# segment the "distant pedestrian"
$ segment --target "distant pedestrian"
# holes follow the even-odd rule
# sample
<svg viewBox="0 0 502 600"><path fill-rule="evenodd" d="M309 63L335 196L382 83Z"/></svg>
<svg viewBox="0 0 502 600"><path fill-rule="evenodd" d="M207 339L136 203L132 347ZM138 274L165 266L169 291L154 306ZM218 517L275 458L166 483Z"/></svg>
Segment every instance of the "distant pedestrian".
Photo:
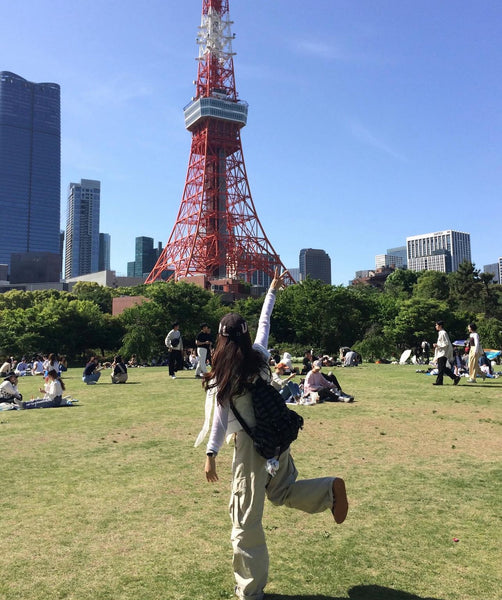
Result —
<svg viewBox="0 0 502 600"><path fill-rule="evenodd" d="M178 321L174 322L171 329L165 339L165 344L169 352L169 374L172 379L176 379L176 371L183 370L183 343Z"/></svg>
<svg viewBox="0 0 502 600"><path fill-rule="evenodd" d="M207 323L203 323L201 326L200 331L196 338L197 355L198 359L195 376L196 378L201 377L206 373L207 367L206 367L208 358L210 354L212 346L212 340L211 331Z"/></svg>
<svg viewBox="0 0 502 600"><path fill-rule="evenodd" d="M485 379L485 374L480 370L479 359L483 355L483 350L481 346L479 334L477 332L477 328L476 324L472 323L468 325L469 337L469 355L468 359L469 369L469 377L467 381L470 383L476 383L476 376L478 375Z"/></svg>
<svg viewBox="0 0 502 600"><path fill-rule="evenodd" d="M453 347L446 331L445 331L443 321L437 321L435 327L438 332L438 338L437 343L434 344L435 351L435 355L434 357L437 364L438 372L436 380L433 384L438 386L443 385L443 378L445 374L453 380L454 385L458 385L460 380L460 376L454 374L452 370L447 365L448 360L453 365Z"/></svg>

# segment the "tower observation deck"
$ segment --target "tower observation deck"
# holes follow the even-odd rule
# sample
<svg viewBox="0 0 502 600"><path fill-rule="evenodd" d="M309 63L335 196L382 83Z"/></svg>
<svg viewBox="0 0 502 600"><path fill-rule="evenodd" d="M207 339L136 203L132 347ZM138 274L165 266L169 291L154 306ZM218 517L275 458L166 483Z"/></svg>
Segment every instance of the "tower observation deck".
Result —
<svg viewBox="0 0 502 600"><path fill-rule="evenodd" d="M247 123L248 103L239 100L235 85L232 44L235 36L231 33L228 0L202 0L202 17L197 38L199 47L198 66L195 95L184 110L185 126L192 135L190 155L183 195L175 224L165 248L145 283L204 274L208 279L231 278L251 282L254 275L260 272L272 276L276 267L284 269L283 264L264 233L251 196L242 151L240 131ZM287 283L295 283L290 277Z"/></svg>

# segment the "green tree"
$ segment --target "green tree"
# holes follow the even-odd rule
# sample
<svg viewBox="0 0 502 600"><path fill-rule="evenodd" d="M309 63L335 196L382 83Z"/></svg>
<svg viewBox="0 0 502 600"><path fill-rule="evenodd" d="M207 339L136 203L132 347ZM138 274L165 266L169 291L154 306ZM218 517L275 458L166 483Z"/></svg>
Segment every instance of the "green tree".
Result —
<svg viewBox="0 0 502 600"><path fill-rule="evenodd" d="M95 282L87 282L79 281L72 287L72 293L78 300L87 300L95 303L103 313L112 313L112 289L101 285Z"/></svg>
<svg viewBox="0 0 502 600"><path fill-rule="evenodd" d="M445 323L445 328L449 330L448 324L451 322L451 312L447 302L432 299L412 298L401 303L399 312L393 321L386 324L384 328L384 332L388 339L393 340L396 346L400 348L407 347L413 347L419 344L424 339L430 341L435 335L434 325L436 320L443 320Z"/></svg>
<svg viewBox="0 0 502 600"><path fill-rule="evenodd" d="M441 272L429 270L430 271L424 271L419 274L417 281L413 288L413 295L420 298L427 298L439 300L448 300L450 292L447 275Z"/></svg>
<svg viewBox="0 0 502 600"><path fill-rule="evenodd" d="M384 288L385 293L389 294L396 297L405 298L410 298L412 295L414 286L417 282L418 276L417 272L406 269L397 269L388 277L385 283Z"/></svg>

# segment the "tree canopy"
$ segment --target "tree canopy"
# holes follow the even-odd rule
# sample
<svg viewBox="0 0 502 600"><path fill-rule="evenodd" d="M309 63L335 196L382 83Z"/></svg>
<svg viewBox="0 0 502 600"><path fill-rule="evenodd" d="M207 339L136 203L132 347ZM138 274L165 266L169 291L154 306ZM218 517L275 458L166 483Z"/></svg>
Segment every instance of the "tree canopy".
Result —
<svg viewBox="0 0 502 600"><path fill-rule="evenodd" d="M502 348L502 286L491 283L491 276L478 271L472 263L462 263L457 272L448 274L433 271L415 272L399 269L389 276L383 290L360 285L346 287L329 285L310 279L291 286L279 293L272 317L270 344L298 355L309 347L320 353L335 354L341 346L355 347L367 360L397 355L403 348L417 346L422 340L435 341L434 321L442 319L452 339L465 339L467 323L476 321L484 347ZM0 294L0 356L30 356L34 354L55 352L67 355L71 361L82 360L85 354L93 352L106 356L121 351L126 357L134 353L143 362L165 354L164 338L175 320L180 323L185 347L192 347L202 322L208 323L214 333L223 314L231 310L241 313L247 319L252 335L256 330L263 299L251 297L236 301L230 306L223 305L219 296L189 283L162 282L130 288L110 289L94 283L80 282L69 292L54 290L27 292L15 290ZM145 303L127 309L118 317L111 314L113 296L141 294L148 299Z"/></svg>

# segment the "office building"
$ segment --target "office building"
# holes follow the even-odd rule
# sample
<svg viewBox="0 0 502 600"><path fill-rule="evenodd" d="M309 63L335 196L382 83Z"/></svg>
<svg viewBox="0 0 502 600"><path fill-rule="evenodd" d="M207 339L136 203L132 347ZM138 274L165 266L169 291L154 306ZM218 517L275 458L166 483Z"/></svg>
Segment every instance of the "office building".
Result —
<svg viewBox="0 0 502 600"><path fill-rule="evenodd" d="M500 257L497 263L493 263L488 265L484 265L483 270L484 273L491 273L494 275L493 282L498 284L502 283L502 257Z"/></svg>
<svg viewBox="0 0 502 600"><path fill-rule="evenodd" d="M111 240L110 234L104 233L99 233L99 252L98 267L98 271L110 271L110 262Z"/></svg>
<svg viewBox="0 0 502 600"><path fill-rule="evenodd" d="M445 272L454 272L463 261L471 261L470 234L451 230L447 230L432 233L412 236L406 238L407 246L407 256L408 268L414 271L433 270Z"/></svg>
<svg viewBox="0 0 502 600"><path fill-rule="evenodd" d="M0 239L0 264L11 265L11 253L44 253L59 254L60 208L60 86L54 83L32 83L11 72L0 71L0 214L5 227ZM8 236L5 223L8 218Z"/></svg>
<svg viewBox="0 0 502 600"><path fill-rule="evenodd" d="M161 242L160 241L155 249L154 244L154 239L149 237L141 236L135 238L135 260L127 263L127 275L130 277L142 277L145 279L149 274L155 265L163 250Z"/></svg>
<svg viewBox="0 0 502 600"><path fill-rule="evenodd" d="M61 265L61 261L59 253L37 252L29 253L11 253L10 278L10 284L35 284L52 282L55 283L60 281Z"/></svg>
<svg viewBox="0 0 502 600"><path fill-rule="evenodd" d="M293 279L297 282L301 281L300 280L300 269L297 267L293 268L289 268L287 269L289 272L292 278Z"/></svg>
<svg viewBox="0 0 502 600"><path fill-rule="evenodd" d="M329 256L323 249L316 249L309 248L300 250L299 261L300 279L305 280L308 276L313 279L317 279L322 281L327 284L331 284L331 261Z"/></svg>
<svg viewBox="0 0 502 600"><path fill-rule="evenodd" d="M407 266L407 249L406 245L404 246L403 246L392 248L387 249L387 255L393 256L401 258L402 262L402 268L406 268Z"/></svg>
<svg viewBox="0 0 502 600"><path fill-rule="evenodd" d="M375 256L375 268L377 269L386 267L403 268L404 265L402 257L390 254L381 254Z"/></svg>
<svg viewBox="0 0 502 600"><path fill-rule="evenodd" d="M78 183L70 183L69 187L65 247L65 279L72 278L99 271L99 251L100 181L83 179Z"/></svg>

